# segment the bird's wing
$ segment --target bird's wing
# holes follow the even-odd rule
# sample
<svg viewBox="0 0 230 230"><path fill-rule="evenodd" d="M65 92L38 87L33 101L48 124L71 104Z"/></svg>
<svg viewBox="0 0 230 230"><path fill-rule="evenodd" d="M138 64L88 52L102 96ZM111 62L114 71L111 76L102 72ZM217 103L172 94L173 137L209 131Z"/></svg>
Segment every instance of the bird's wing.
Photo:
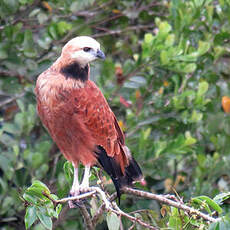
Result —
<svg viewBox="0 0 230 230"><path fill-rule="evenodd" d="M72 103L73 103L76 114L74 118L78 124L79 123L84 124L84 127L92 137L95 141L95 145L98 145L103 147L108 155L112 157L117 154L120 154L120 149L124 144L124 135L120 128L118 123L114 114L111 110L106 100L101 92L96 85L89 80L87 86L82 90L78 90L74 91L72 95L73 99Z"/></svg>

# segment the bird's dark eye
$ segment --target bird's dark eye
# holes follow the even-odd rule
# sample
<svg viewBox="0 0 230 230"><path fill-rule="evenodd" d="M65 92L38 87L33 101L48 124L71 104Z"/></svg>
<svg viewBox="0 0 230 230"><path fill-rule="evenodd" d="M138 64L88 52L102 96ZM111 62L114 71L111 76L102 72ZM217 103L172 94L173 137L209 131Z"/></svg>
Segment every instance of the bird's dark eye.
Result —
<svg viewBox="0 0 230 230"><path fill-rule="evenodd" d="M84 46L83 51L88 52L92 49L89 47L85 47Z"/></svg>

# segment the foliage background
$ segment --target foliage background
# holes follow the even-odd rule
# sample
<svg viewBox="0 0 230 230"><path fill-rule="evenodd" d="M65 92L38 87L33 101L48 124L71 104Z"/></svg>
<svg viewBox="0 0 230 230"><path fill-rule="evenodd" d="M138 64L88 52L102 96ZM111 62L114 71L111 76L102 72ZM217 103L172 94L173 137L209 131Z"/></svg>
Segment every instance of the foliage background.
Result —
<svg viewBox="0 0 230 230"><path fill-rule="evenodd" d="M25 208L21 196L34 179L42 180L57 197L67 196L70 186L65 176L63 168L65 160L54 144L36 115L36 103L33 91L37 76L48 67L60 54L62 46L71 38L81 35L91 35L101 43L107 57L106 62L97 62L91 65L91 75L106 97L126 134L127 143L143 170L147 183L145 187L138 185L141 189L159 193L174 193L172 186L186 202L193 197L204 195L214 198L218 194L229 191L230 181L230 116L221 107L222 96L230 96L229 72L230 68L229 60L230 14L230 0L204 0L138 1L88 0L84 1L76 0L52 0L48 1L28 0L0 0L0 109L1 117L0 140L0 227L5 230L16 229L24 229ZM140 209L151 209L156 226L174 229L197 229L204 223L203 229L209 228L205 223L191 221L185 226L179 221L176 226L172 221L173 210L167 209L164 218L160 205L155 202L122 196L121 207L128 212ZM77 210L69 210L65 205L58 220L54 220L53 229L84 229L81 216ZM229 212L228 195L222 205L224 216ZM41 223L36 222L30 229L45 229ZM107 229L106 222L102 220L96 229ZM222 225L209 227L210 229L225 229ZM108 184L109 190L114 191L113 185ZM124 221L125 227L131 224Z"/></svg>

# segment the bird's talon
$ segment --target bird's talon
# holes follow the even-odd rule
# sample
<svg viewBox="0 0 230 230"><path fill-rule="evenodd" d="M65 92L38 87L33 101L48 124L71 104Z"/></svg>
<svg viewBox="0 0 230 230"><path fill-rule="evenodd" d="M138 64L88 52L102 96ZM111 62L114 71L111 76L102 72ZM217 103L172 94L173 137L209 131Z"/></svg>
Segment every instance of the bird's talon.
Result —
<svg viewBox="0 0 230 230"><path fill-rule="evenodd" d="M78 190L80 190L80 194L85 193L88 191L88 187L83 187Z"/></svg>
<svg viewBox="0 0 230 230"><path fill-rule="evenodd" d="M75 199L77 200L72 200L68 202L70 208L77 208L81 207L86 204L86 206L90 207L90 206L86 199L80 199L82 200ZM80 187L78 190L74 191L70 191L69 196L70 197L74 197L82 194L88 191L86 190L89 188L85 187Z"/></svg>

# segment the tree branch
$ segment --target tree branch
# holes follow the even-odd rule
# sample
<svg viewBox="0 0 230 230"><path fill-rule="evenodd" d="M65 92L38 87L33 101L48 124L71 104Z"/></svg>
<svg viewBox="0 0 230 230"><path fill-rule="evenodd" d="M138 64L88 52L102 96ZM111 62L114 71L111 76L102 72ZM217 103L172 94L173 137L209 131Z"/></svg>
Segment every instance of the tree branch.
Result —
<svg viewBox="0 0 230 230"><path fill-rule="evenodd" d="M19 98L23 97L25 94L25 92L23 92L23 93L15 95L15 96L8 98L1 102L0 103L0 107L2 107L7 104L8 104L18 99Z"/></svg>
<svg viewBox="0 0 230 230"><path fill-rule="evenodd" d="M144 222L138 218L132 216L126 213L119 208L115 202L112 202L112 203L115 208L116 209L110 210L115 213L119 216L123 216L130 220L134 223L137 223L149 229L154 230L158 230L159 228L154 227Z"/></svg>
<svg viewBox="0 0 230 230"><path fill-rule="evenodd" d="M98 33L91 36L94 38L95 38L107 36L118 34L119 34L132 30L142 30L149 29L153 28L153 24L151 25L143 25L133 26L127 27L127 28L122 30L120 29L115 30L111 30L107 32L102 33Z"/></svg>
<svg viewBox="0 0 230 230"><path fill-rule="evenodd" d="M167 198L163 195L159 195L143 191L126 187L121 190L125 193L145 198L156 200L162 203L181 209L185 211L191 215L196 215L208 221L213 222L217 222L221 220L220 218L215 218L211 217L208 215L203 213L198 210L188 206L180 202L176 202L171 200Z"/></svg>
<svg viewBox="0 0 230 230"><path fill-rule="evenodd" d="M84 219L84 224L85 222L86 228L88 230L94 230L95 228L93 226L91 217L86 208L84 204L79 207L79 208L82 215Z"/></svg>
<svg viewBox="0 0 230 230"><path fill-rule="evenodd" d="M67 201L75 201L87 198L87 197L91 197L92 195L96 193L96 191L95 190L91 190L90 192L90 189L87 193L81 194L77 196L64 198L59 200L54 200L49 197L47 197L55 203L56 204L69 202Z"/></svg>
<svg viewBox="0 0 230 230"><path fill-rule="evenodd" d="M74 197L69 197L58 200L54 200L45 194L43 194L55 203L53 204L64 203L70 201L76 200L78 201L85 198L90 197L96 194L100 195L103 203L102 203L94 217L91 217L87 210L85 206L79 207L81 212L83 216L88 230L93 230L97 224L98 220L105 210L109 211L114 213L120 217L122 216L128 219L134 223L130 228L137 223L145 227L146 228L154 230L158 230L159 228L152 226L138 218L135 217L122 211L113 200L114 198L114 194L108 198L105 192L101 188L93 186L95 187L90 187L84 190L85 193ZM188 215L192 216L196 216L202 218L207 221L212 222L217 222L221 220L221 218L214 218L198 210L188 206L184 204L182 200L175 199L175 196L169 195L159 195L148 192L127 187L124 187L122 190L123 193L129 194L147 199L150 199L158 201L167 205L172 206L185 211Z"/></svg>

